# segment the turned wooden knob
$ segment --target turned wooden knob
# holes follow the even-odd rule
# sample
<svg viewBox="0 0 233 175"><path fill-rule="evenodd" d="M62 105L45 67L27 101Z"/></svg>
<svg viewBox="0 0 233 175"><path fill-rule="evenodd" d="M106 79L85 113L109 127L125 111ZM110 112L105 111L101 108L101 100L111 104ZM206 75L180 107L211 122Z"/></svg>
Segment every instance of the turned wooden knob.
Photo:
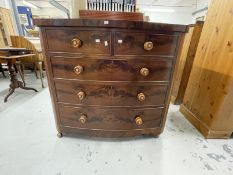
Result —
<svg viewBox="0 0 233 175"><path fill-rule="evenodd" d="M142 118L138 116L138 117L135 118L135 121L136 125L140 126L141 124L142 126L143 122Z"/></svg>
<svg viewBox="0 0 233 175"><path fill-rule="evenodd" d="M79 100L83 100L85 96L85 92L81 91L77 93L77 95L79 99Z"/></svg>
<svg viewBox="0 0 233 175"><path fill-rule="evenodd" d="M153 42L149 41L147 42L145 42L144 45L144 49L148 51L153 49Z"/></svg>
<svg viewBox="0 0 233 175"><path fill-rule="evenodd" d="M144 101L146 97L145 96L143 93L139 93L137 96L138 100L140 101Z"/></svg>
<svg viewBox="0 0 233 175"><path fill-rule="evenodd" d="M78 66L75 66L74 70L76 74L81 74L83 71L84 70L82 66L80 65L76 65Z"/></svg>
<svg viewBox="0 0 233 175"><path fill-rule="evenodd" d="M142 76L148 76L149 74L149 69L147 68L141 68L140 73Z"/></svg>
<svg viewBox="0 0 233 175"><path fill-rule="evenodd" d="M87 116L86 115L82 115L79 119L79 121L83 124L85 124L87 120Z"/></svg>
<svg viewBox="0 0 233 175"><path fill-rule="evenodd" d="M71 44L72 46L77 48L82 46L82 41L80 39L76 38L75 38L71 40Z"/></svg>

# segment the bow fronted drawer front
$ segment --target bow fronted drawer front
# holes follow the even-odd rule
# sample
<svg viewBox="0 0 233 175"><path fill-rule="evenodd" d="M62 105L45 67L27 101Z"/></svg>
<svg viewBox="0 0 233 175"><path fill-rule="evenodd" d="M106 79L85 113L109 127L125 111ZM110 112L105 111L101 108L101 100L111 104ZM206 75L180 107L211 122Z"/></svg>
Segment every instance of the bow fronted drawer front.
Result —
<svg viewBox="0 0 233 175"><path fill-rule="evenodd" d="M162 108L144 108L136 109L132 108L128 109L117 108L117 109L106 108L90 107L92 108L84 107L79 107L61 106L59 110L60 112L60 118L62 126L71 127L79 129L103 130L126 130L124 131L131 130L141 130L147 128L158 128L161 123L161 119L163 111Z"/></svg>
<svg viewBox="0 0 233 175"><path fill-rule="evenodd" d="M54 77L59 78L75 79L84 80L112 81L164 81L169 82L171 78L171 74L173 65L173 61L165 59L127 59L93 59L81 58L59 57L52 57L51 61Z"/></svg>
<svg viewBox="0 0 233 175"><path fill-rule="evenodd" d="M61 80L56 80L55 84L57 95L58 102L65 103L84 105L119 106L139 106L137 107L144 106L165 106L166 97L168 89L168 85L152 83L142 83L138 82L132 83L125 83L113 82L109 83L103 82L85 82L81 81Z"/></svg>

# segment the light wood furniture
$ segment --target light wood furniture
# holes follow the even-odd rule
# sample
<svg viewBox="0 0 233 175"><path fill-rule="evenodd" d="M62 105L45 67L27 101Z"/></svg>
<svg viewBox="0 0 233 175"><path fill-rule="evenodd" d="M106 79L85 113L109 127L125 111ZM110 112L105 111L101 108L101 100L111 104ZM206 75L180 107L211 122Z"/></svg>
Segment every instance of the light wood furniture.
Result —
<svg viewBox="0 0 233 175"><path fill-rule="evenodd" d="M169 104L169 95L177 53L179 49L180 38L186 30L186 26L182 25L159 24L146 22L115 20L73 19L35 19L33 23L40 27L43 50L45 51L49 86L53 103L57 128L60 137L63 133L75 132L89 135L105 137L115 137L132 136L144 134L157 136L163 131Z"/></svg>
<svg viewBox="0 0 233 175"><path fill-rule="evenodd" d="M9 96L12 95L16 88L20 88L26 90L34 90L36 93L37 91L37 90L33 88L25 87L24 83L18 80L16 74L15 70L13 66L13 62L17 59L20 59L24 57L32 56L34 55L31 50L30 50L23 48L0 48L0 60L5 60L7 63L8 68L9 72L10 78L9 92L8 93L4 99L5 104L6 103L8 99Z"/></svg>
<svg viewBox="0 0 233 175"><path fill-rule="evenodd" d="M9 46L11 46L11 41L10 36L12 35L16 35L16 32L14 24L12 14L11 16L11 11L8 9L7 9L0 7L0 47Z"/></svg>
<svg viewBox="0 0 233 175"><path fill-rule="evenodd" d="M229 138L233 131L233 33L233 0L227 1L212 0L209 9L199 42L190 77L186 90L183 103L181 106L180 110L191 123L207 138Z"/></svg>
<svg viewBox="0 0 233 175"><path fill-rule="evenodd" d="M20 64L24 65L24 64L28 63L32 63L34 65L34 69L37 79L38 77L37 70L39 70L39 74L42 86L42 88L44 88L43 77L43 66L42 68L43 60L44 60L43 55L41 49L39 52L36 48L31 42L22 36L11 36L11 39L13 47L24 48L29 49L33 51L34 55L30 57L24 58L20 60ZM24 74L22 74L22 77L24 77ZM24 68L21 69L24 70ZM25 83L24 79L23 80Z"/></svg>
<svg viewBox="0 0 233 175"><path fill-rule="evenodd" d="M177 105L182 103L187 85L192 67L197 48L200 37L204 22L199 21L195 24L189 25L189 29L188 33L185 34L184 40L182 46L181 52L179 55L177 66L177 69L174 76L174 82L172 92L171 101L172 103Z"/></svg>

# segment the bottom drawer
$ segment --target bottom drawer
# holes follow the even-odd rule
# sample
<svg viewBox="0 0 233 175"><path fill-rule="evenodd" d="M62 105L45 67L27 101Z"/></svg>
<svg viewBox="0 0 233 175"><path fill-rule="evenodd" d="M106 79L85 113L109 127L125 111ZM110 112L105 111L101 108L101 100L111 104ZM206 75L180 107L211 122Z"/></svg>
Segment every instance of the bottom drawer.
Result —
<svg viewBox="0 0 233 175"><path fill-rule="evenodd" d="M129 130L136 129L155 128L160 127L163 111L164 108L129 108L115 108L93 107L73 107L60 105L59 109L60 111L60 121L62 126L65 126L83 129L91 129L114 130Z"/></svg>

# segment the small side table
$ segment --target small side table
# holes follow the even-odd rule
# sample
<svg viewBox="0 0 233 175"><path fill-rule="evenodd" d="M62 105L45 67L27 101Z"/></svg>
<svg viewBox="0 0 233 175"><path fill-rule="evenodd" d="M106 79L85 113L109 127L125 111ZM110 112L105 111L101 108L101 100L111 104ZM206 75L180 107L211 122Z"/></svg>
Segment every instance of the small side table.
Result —
<svg viewBox="0 0 233 175"><path fill-rule="evenodd" d="M9 92L4 99L4 102L7 102L7 100L10 95L12 95L16 88L20 88L26 90L34 90L32 91L38 92L36 89L28 87L25 87L23 82L18 80L16 74L16 72L13 65L13 61L21 58L36 55L31 52L33 51L23 48L0 48L0 50L1 54L0 59L6 60L10 77L10 83L9 88L10 86Z"/></svg>

